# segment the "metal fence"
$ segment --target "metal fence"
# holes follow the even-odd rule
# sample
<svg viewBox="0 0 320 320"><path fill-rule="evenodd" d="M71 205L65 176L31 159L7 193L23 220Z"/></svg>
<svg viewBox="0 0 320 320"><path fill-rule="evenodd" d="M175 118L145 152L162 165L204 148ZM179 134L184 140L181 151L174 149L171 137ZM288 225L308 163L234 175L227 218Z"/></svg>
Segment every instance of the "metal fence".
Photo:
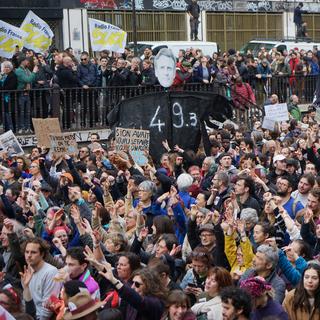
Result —
<svg viewBox="0 0 320 320"><path fill-rule="evenodd" d="M247 79L253 89L255 94L257 104L261 106L268 97L273 94L277 94L280 102L287 102L288 98L293 94L297 95L300 102L305 104L312 103L313 101L319 75L309 75L307 76L274 76L264 79Z"/></svg>
<svg viewBox="0 0 320 320"><path fill-rule="evenodd" d="M64 131L73 130L82 130L90 128L104 128L108 126L107 117L108 112L117 104L122 100L153 92L163 92L166 90L160 86L137 86L93 88L86 89L80 88L63 89L55 86L51 88L41 89L33 89L29 91L0 91L0 124L2 124L4 130L13 129L14 132L21 133L21 121L31 123L31 118L59 117L61 126ZM263 112L261 106L268 96L272 94L277 94L282 102L287 100L291 94L297 94L303 103L312 103L318 76L296 77L279 77L267 78L266 81L257 81L252 84L257 100L257 104L252 103L243 97L240 97L241 104L240 108L234 108L234 121L240 123L244 123L251 129L255 119L262 120ZM232 101L235 94L234 86L226 85L215 82L210 84L193 83L171 88L169 90L200 92L208 91L225 96ZM22 106L23 102L25 111L21 114ZM27 100L27 109L25 103Z"/></svg>
<svg viewBox="0 0 320 320"><path fill-rule="evenodd" d="M214 41L218 43L221 50L225 51L231 48L240 48L249 41L255 38L283 38L283 32L282 13L267 13L255 12L246 13L234 12L206 12L207 27L206 31L207 33L207 41Z"/></svg>

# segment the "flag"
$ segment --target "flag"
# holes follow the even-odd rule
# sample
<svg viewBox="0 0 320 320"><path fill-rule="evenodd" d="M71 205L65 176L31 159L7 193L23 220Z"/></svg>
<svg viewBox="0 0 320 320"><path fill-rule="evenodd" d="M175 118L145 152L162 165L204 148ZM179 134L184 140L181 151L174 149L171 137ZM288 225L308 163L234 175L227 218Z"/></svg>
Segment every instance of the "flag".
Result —
<svg viewBox="0 0 320 320"><path fill-rule="evenodd" d="M17 45L21 48L23 47L24 39L26 38L27 34L19 28L18 28L7 23L1 20L0 21L0 56L3 57L8 58L12 58L13 54L14 54L16 45Z"/></svg>
<svg viewBox="0 0 320 320"><path fill-rule="evenodd" d="M40 52L42 53L49 48L52 42L52 39L54 35L48 24L40 18L30 10L24 20L20 28L27 33L27 37L26 37L24 46L29 49L31 49L38 53Z"/></svg>
<svg viewBox="0 0 320 320"><path fill-rule="evenodd" d="M93 51L101 51L107 49L114 52L123 53L126 45L127 33L118 27L108 23L95 19L89 18L89 28L90 32L91 46Z"/></svg>

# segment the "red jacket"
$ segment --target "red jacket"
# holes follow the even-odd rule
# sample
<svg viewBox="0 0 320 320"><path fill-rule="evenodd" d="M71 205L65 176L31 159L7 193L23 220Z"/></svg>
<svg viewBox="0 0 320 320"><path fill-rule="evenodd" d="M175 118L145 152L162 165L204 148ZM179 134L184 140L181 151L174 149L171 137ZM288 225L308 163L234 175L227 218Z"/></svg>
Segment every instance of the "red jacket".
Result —
<svg viewBox="0 0 320 320"><path fill-rule="evenodd" d="M235 84L232 88L231 94L235 107L243 109L244 107L248 106L248 101L249 101L255 104L256 102L255 96L250 85L247 83L241 83L241 85Z"/></svg>

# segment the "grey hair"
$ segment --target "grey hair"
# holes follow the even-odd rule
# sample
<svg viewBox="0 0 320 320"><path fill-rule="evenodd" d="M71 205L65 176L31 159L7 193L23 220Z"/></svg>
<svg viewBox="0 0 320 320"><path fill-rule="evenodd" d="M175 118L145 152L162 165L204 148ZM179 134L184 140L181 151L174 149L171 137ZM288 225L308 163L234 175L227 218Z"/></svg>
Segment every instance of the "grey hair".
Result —
<svg viewBox="0 0 320 320"><path fill-rule="evenodd" d="M177 179L177 184L179 191L185 191L192 185L193 181L193 177L191 175L186 173L183 173L179 175Z"/></svg>
<svg viewBox="0 0 320 320"><path fill-rule="evenodd" d="M220 171L216 173L215 176L218 179L222 182L224 186L228 186L230 181L229 178L228 174L226 172Z"/></svg>
<svg viewBox="0 0 320 320"><path fill-rule="evenodd" d="M175 68L176 63L176 59L171 49L165 48L161 48L158 53L154 59L154 66L156 69L158 60L161 56L165 56L171 59Z"/></svg>
<svg viewBox="0 0 320 320"><path fill-rule="evenodd" d="M214 162L214 158L210 156L206 157L205 158L203 161L207 160L208 161L210 162L210 168Z"/></svg>
<svg viewBox="0 0 320 320"><path fill-rule="evenodd" d="M211 211L209 209L205 208L199 208L198 211L205 215L209 214Z"/></svg>
<svg viewBox="0 0 320 320"><path fill-rule="evenodd" d="M139 184L139 189L143 190L144 191L149 192L153 195L155 194L156 190L156 185L151 181L147 180L142 182Z"/></svg>
<svg viewBox="0 0 320 320"><path fill-rule="evenodd" d="M133 57L131 61L131 62L136 61L138 63L142 62L141 61L140 58L136 57Z"/></svg>
<svg viewBox="0 0 320 320"><path fill-rule="evenodd" d="M243 208L240 214L240 219L245 221L248 222L255 224L257 223L259 219L258 218L257 211L255 209L251 208Z"/></svg>
<svg viewBox="0 0 320 320"><path fill-rule="evenodd" d="M279 257L278 250L276 250L270 246L265 244L262 244L264 245L260 245L257 249L257 252L264 254L266 259L268 263L272 263L272 269L275 269L278 263L279 259Z"/></svg>
<svg viewBox="0 0 320 320"><path fill-rule="evenodd" d="M10 68L10 70L13 70L13 66L11 62L9 61L4 61L1 65L1 72L3 72L5 66Z"/></svg>

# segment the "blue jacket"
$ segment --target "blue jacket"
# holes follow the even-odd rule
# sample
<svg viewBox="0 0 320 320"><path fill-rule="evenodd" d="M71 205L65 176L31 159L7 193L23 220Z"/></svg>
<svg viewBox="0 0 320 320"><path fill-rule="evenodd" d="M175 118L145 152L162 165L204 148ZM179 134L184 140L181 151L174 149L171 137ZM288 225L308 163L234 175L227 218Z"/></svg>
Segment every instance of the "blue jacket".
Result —
<svg viewBox="0 0 320 320"><path fill-rule="evenodd" d="M267 79L267 75L272 75L272 72L270 67L268 64L265 68L261 63L257 66L257 74L261 74L262 77L261 78L262 80L266 80Z"/></svg>
<svg viewBox="0 0 320 320"><path fill-rule="evenodd" d="M203 82L203 69L202 65L201 65L196 68L195 68L193 76L193 80L196 82ZM212 75L216 71L211 67L207 67L208 72L209 76L208 81L210 82Z"/></svg>
<svg viewBox="0 0 320 320"><path fill-rule="evenodd" d="M184 206L188 209L190 209L191 205L196 203L195 198L191 197L189 193L186 191L180 191L179 194L180 199L183 201Z"/></svg>
<svg viewBox="0 0 320 320"><path fill-rule="evenodd" d="M98 77L98 73L97 68L94 64L90 63L86 64L88 65L80 64L78 65L77 72L79 83L81 86L86 85L90 87L94 87L97 86Z"/></svg>
<svg viewBox="0 0 320 320"><path fill-rule="evenodd" d="M288 281L294 286L296 286L299 282L301 278L303 272L307 266L307 262L304 258L300 257L296 260L296 268L293 267L282 250L279 250L279 260L278 265L279 267L282 271Z"/></svg>
<svg viewBox="0 0 320 320"><path fill-rule="evenodd" d="M309 75L318 75L319 73L319 65L313 61L310 61L309 66L311 67L311 71Z"/></svg>

